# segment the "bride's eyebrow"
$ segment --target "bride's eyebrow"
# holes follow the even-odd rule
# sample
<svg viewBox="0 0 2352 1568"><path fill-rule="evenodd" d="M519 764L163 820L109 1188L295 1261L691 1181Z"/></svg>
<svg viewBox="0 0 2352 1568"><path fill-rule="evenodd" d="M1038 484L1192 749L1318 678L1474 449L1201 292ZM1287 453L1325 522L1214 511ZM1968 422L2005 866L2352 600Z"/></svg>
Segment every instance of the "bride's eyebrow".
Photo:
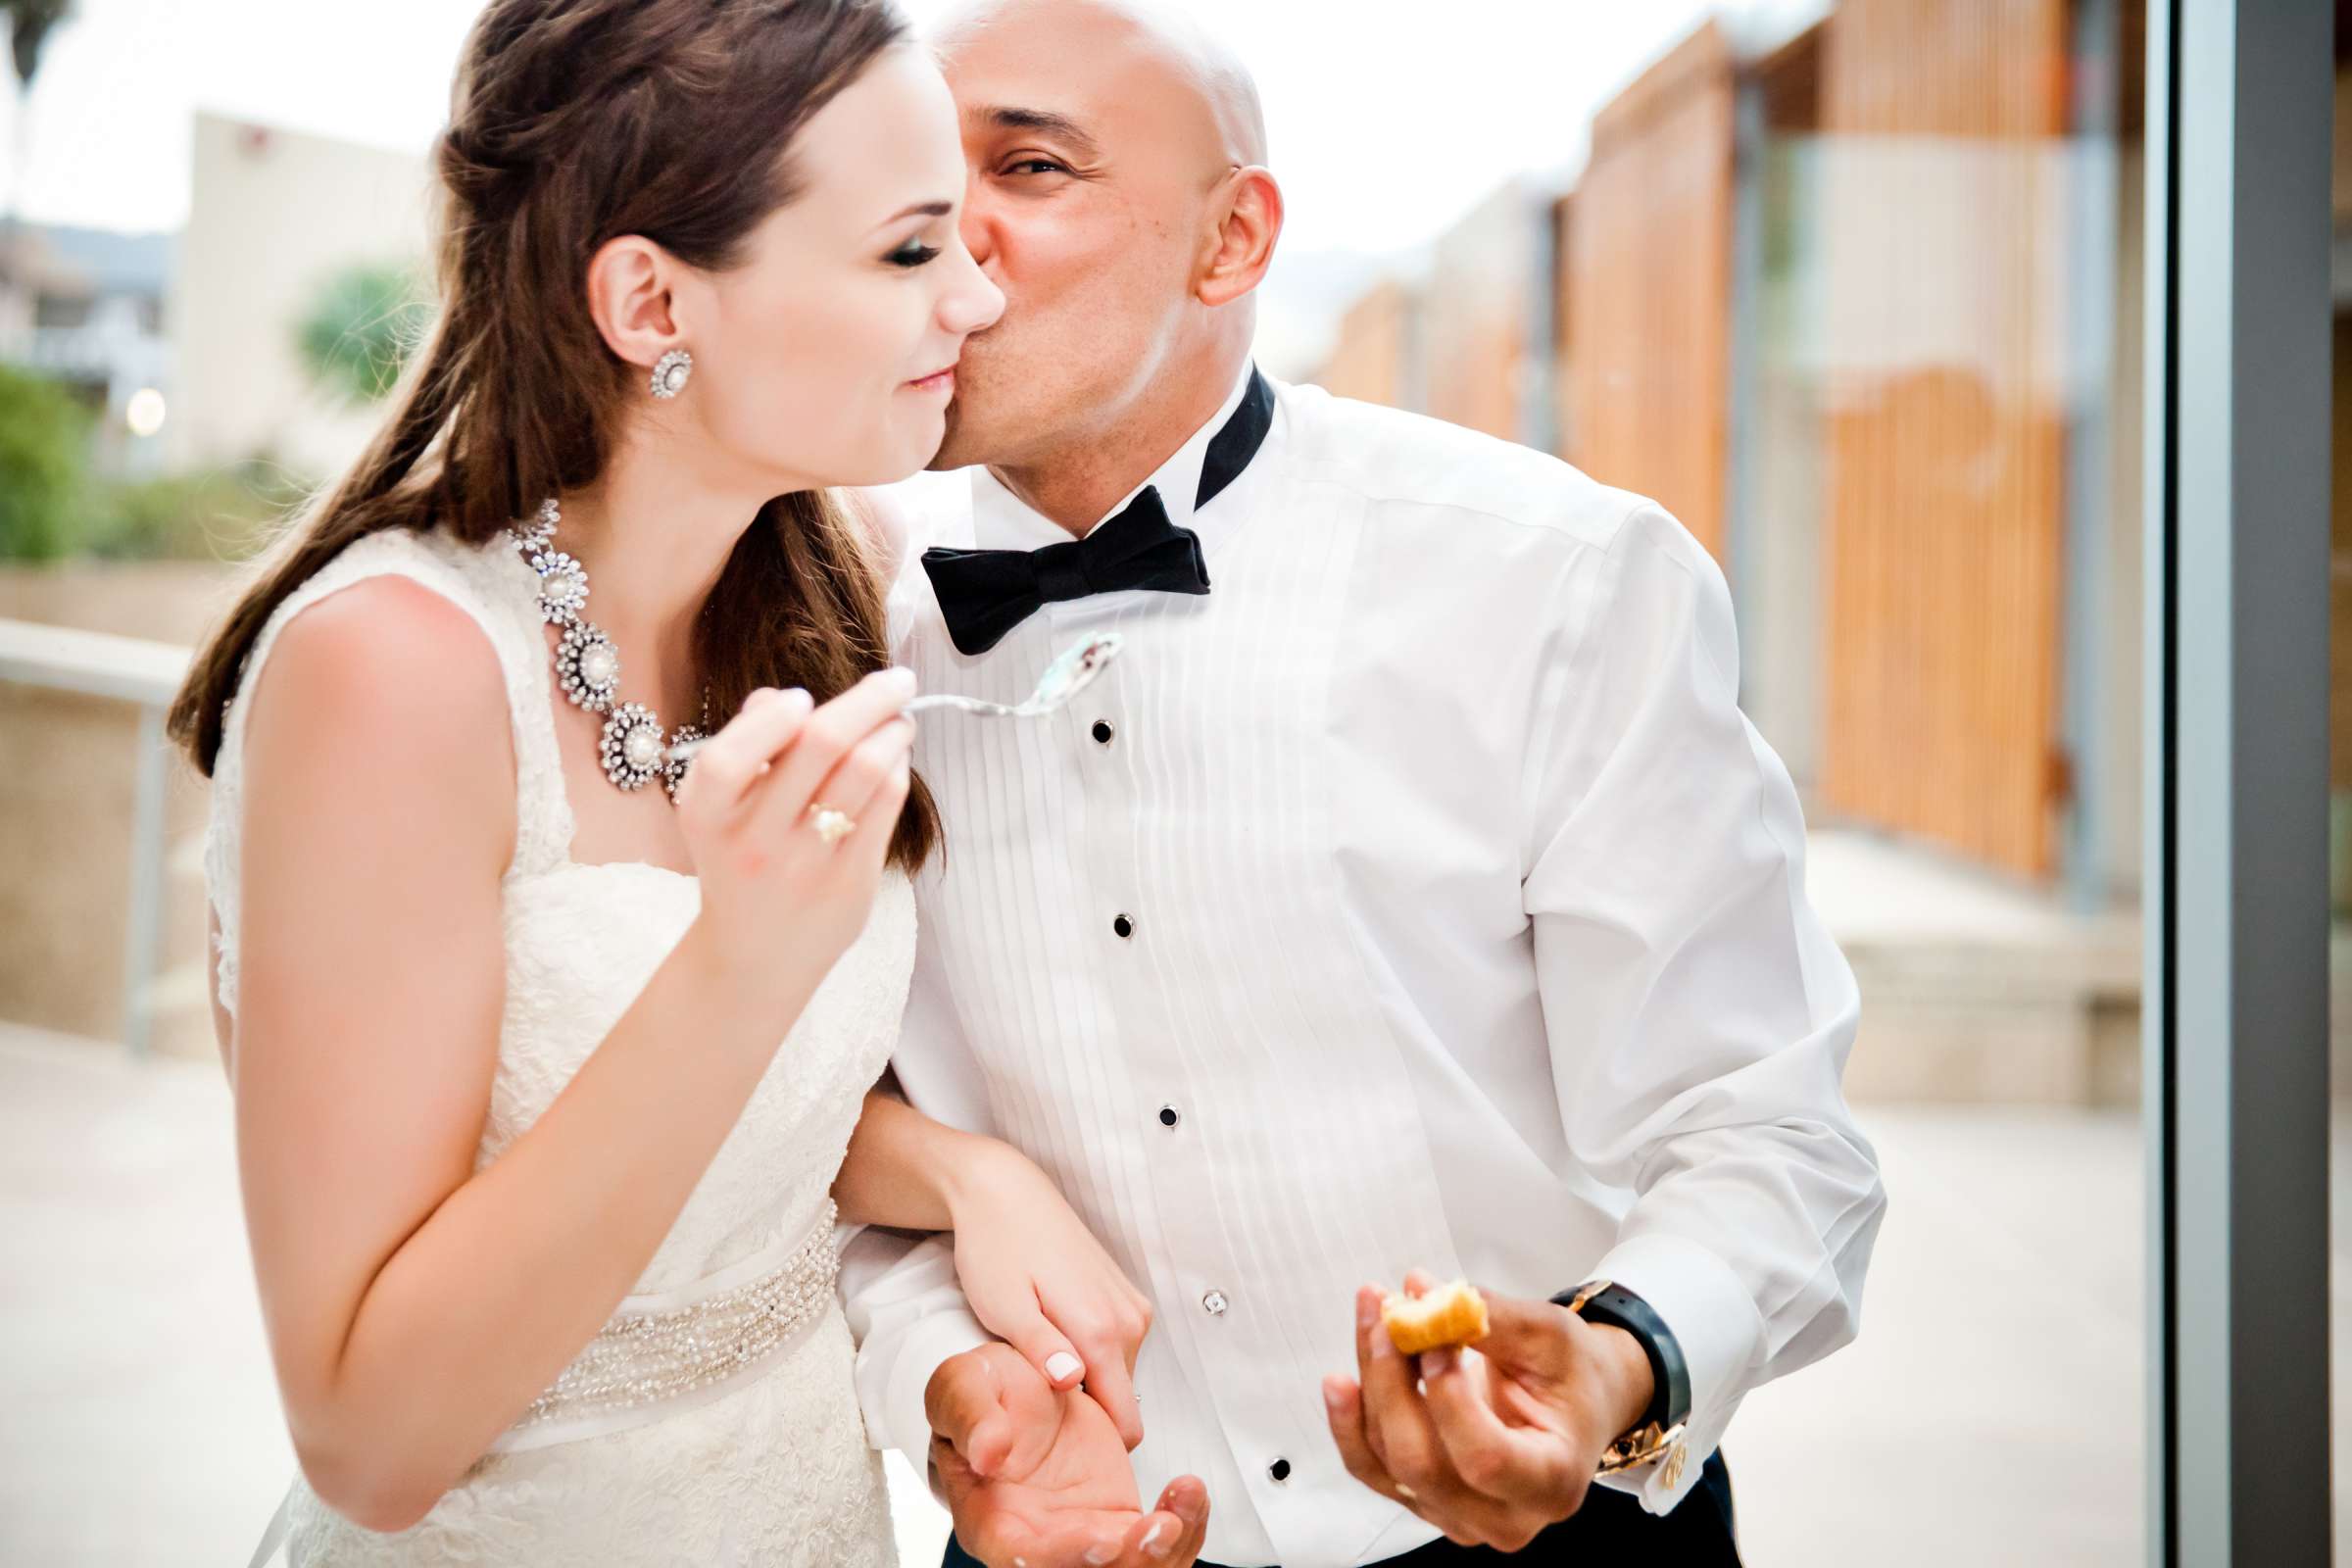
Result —
<svg viewBox="0 0 2352 1568"><path fill-rule="evenodd" d="M951 215L955 210L953 201L935 200L929 202L913 204L886 219L880 226L888 226L908 218L917 216L939 218Z"/></svg>
<svg viewBox="0 0 2352 1568"><path fill-rule="evenodd" d="M1083 159L1096 159L1100 151L1096 142L1069 117L1049 111L1010 107L991 107L981 111L981 117L994 127L1002 129L1038 131L1061 141Z"/></svg>

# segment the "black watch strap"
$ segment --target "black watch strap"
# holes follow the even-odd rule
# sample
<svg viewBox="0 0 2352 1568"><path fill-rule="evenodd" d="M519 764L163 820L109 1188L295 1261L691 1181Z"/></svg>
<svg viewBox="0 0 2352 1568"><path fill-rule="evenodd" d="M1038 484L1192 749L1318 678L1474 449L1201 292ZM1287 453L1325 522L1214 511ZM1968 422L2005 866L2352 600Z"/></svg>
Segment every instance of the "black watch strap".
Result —
<svg viewBox="0 0 2352 1568"><path fill-rule="evenodd" d="M1617 1327L1631 1334L1642 1348L1653 1375L1654 1394L1640 1425L1654 1424L1667 1431L1689 1419L1692 1398L1689 1370L1678 1341L1659 1315L1640 1297L1607 1281L1592 1281L1550 1298L1555 1303L1578 1312L1588 1321Z"/></svg>

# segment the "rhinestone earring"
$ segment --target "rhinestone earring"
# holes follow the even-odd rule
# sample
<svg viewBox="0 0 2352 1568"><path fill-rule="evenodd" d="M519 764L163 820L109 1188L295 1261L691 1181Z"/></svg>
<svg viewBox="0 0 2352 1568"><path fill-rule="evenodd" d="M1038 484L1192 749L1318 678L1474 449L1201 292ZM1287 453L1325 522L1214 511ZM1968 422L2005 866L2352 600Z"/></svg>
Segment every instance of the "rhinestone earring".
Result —
<svg viewBox="0 0 2352 1568"><path fill-rule="evenodd" d="M691 373L693 363L692 356L684 349L674 349L662 355L654 368L651 376L651 393L657 400L673 399L685 385Z"/></svg>

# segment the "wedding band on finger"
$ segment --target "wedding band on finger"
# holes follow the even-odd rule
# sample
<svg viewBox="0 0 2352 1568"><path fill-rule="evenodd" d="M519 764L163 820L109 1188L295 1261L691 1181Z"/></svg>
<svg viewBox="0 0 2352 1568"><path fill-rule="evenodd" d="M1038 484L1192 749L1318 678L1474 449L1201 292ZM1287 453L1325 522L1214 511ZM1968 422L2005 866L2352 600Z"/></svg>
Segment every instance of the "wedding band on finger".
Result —
<svg viewBox="0 0 2352 1568"><path fill-rule="evenodd" d="M808 811L811 827L828 847L833 847L856 830L856 822L844 812L820 803L811 802Z"/></svg>

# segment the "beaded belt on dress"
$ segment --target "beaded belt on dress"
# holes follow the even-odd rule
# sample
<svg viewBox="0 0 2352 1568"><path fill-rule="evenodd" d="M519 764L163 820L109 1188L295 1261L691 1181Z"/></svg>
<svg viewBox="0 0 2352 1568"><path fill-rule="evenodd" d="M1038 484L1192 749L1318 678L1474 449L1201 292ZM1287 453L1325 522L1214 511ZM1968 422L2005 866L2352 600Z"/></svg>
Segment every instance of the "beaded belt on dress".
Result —
<svg viewBox="0 0 2352 1568"><path fill-rule="evenodd" d="M839 1260L834 1242L835 1204L828 1199L814 1226L781 1264L748 1281L666 1310L620 1310L522 1416L510 1436L520 1439L551 1424L602 1418L663 1403L720 1385L752 1369L817 1320L833 1298Z"/></svg>

